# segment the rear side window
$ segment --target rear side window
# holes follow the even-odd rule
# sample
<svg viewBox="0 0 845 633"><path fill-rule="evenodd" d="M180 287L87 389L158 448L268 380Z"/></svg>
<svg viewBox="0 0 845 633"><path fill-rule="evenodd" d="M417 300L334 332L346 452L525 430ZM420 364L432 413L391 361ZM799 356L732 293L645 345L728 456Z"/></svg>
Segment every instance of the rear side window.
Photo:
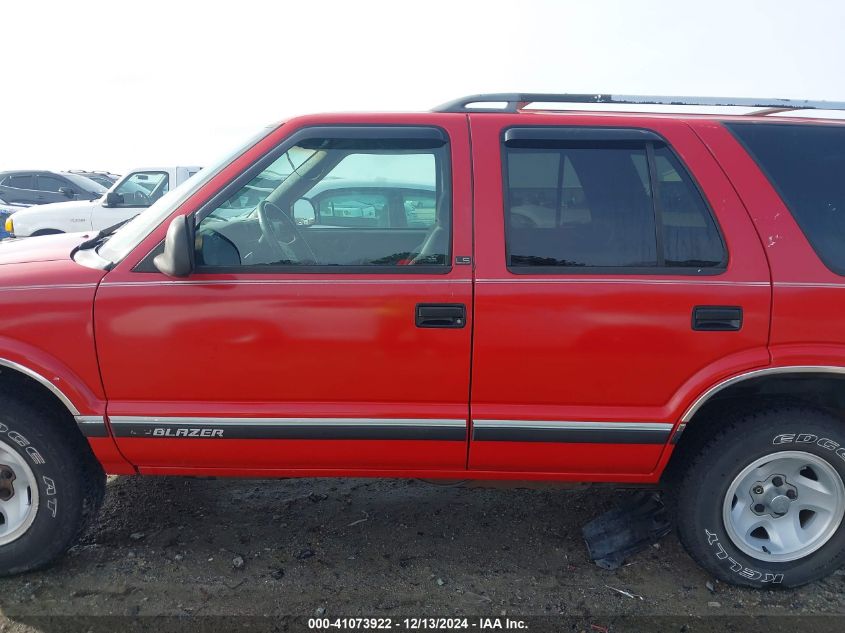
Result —
<svg viewBox="0 0 845 633"><path fill-rule="evenodd" d="M779 194L820 258L828 268L841 275L845 275L845 126L805 124L751 123L727 123L727 127L748 150Z"/></svg>
<svg viewBox="0 0 845 633"><path fill-rule="evenodd" d="M32 177L28 174L24 175L13 175L8 177L3 183L3 185L13 188L24 189L32 189Z"/></svg>
<svg viewBox="0 0 845 633"><path fill-rule="evenodd" d="M506 225L508 265L514 272L559 272L601 268L618 269L622 272L715 272L724 267L726 256L721 237L708 207L691 178L669 148L663 142L615 141L540 141L533 139L529 142L507 142L505 146L506 170Z"/></svg>

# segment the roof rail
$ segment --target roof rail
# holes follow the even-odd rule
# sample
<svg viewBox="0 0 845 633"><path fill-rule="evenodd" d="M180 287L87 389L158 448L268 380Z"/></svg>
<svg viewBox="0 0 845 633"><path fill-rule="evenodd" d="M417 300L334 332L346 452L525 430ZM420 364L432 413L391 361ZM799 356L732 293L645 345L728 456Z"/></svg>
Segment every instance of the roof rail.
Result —
<svg viewBox="0 0 845 633"><path fill-rule="evenodd" d="M814 100L798 100L771 98L747 98L631 95L587 94L502 93L489 93L472 95L453 100L435 107L432 111L437 112L467 113L472 112L494 112L517 113L529 104L538 102L572 104L612 104L725 107L732 106L754 108L749 114L758 115L772 114L786 111L815 109L830 110L845 110L845 102ZM505 104L500 107L480 106L476 104L498 104Z"/></svg>

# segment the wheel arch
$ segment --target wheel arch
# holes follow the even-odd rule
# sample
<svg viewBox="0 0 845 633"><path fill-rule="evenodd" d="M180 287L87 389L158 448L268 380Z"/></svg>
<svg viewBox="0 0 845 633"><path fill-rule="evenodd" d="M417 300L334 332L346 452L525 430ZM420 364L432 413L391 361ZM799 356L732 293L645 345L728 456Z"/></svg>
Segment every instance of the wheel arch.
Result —
<svg viewBox="0 0 845 633"><path fill-rule="evenodd" d="M739 410L751 410L782 405L796 405L821 409L833 414L845 423L845 367L833 365L787 365L747 371L719 381L701 393L685 410L670 440L673 447L672 453L663 472L664 476L679 472L693 453L720 429L730 413Z"/></svg>
<svg viewBox="0 0 845 633"><path fill-rule="evenodd" d="M80 411L67 395L56 385L41 374L34 370L26 366L11 360L0 357L0 368L5 368L25 377L47 389L59 403L64 406L71 415L75 418L82 417ZM1 374L3 369L0 369Z"/></svg>
<svg viewBox="0 0 845 633"><path fill-rule="evenodd" d="M62 234L66 232L61 230L50 228L42 228L44 229L39 229L31 233L30 236L33 237Z"/></svg>
<svg viewBox="0 0 845 633"><path fill-rule="evenodd" d="M816 375L845 381L845 367L825 365L795 365L763 368L742 373L723 380L710 387L695 399L686 409L680 420L680 425L685 425L691 422L700 411L717 396L725 397L725 391L740 386L748 386L747 381L752 381L769 377L784 377L792 375L810 376Z"/></svg>

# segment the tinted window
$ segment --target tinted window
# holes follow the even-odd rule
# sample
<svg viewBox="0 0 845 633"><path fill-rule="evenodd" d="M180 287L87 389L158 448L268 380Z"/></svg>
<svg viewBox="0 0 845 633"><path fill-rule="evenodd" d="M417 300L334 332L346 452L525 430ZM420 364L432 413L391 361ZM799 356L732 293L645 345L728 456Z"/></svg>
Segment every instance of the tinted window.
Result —
<svg viewBox="0 0 845 633"><path fill-rule="evenodd" d="M58 178L46 175L37 175L37 190L51 192L58 192L60 188L66 187L70 188L70 184Z"/></svg>
<svg viewBox="0 0 845 633"><path fill-rule="evenodd" d="M748 149L776 189L819 256L828 267L839 274L845 274L845 127L803 124L766 124L732 123L726 125Z"/></svg>
<svg viewBox="0 0 845 633"><path fill-rule="evenodd" d="M250 266L401 267L409 273L414 266L447 266L449 261L451 219L448 190L448 148L436 142L403 141L398 139L313 139L291 148L205 216L199 224L197 260L200 266Z"/></svg>
<svg viewBox="0 0 845 633"><path fill-rule="evenodd" d="M88 174L86 177L98 184L107 188L109 188L114 184L112 180L106 176L97 174Z"/></svg>
<svg viewBox="0 0 845 633"><path fill-rule="evenodd" d="M654 149L655 158L654 162L659 194L665 266L698 267L711 267L722 263L724 256L724 248L720 234L702 197L686 171L667 147Z"/></svg>
<svg viewBox="0 0 845 633"><path fill-rule="evenodd" d="M3 182L4 186L22 189L32 189L32 180L31 176L27 174L28 175L14 175L10 176Z"/></svg>
<svg viewBox="0 0 845 633"><path fill-rule="evenodd" d="M651 144L651 158L646 143L581 143L556 142L554 147L506 147L507 186L506 207L508 263L510 267L616 267L639 268L676 267L692 268L719 267L724 261L724 250L720 236L711 215L698 190L671 151L661 144Z"/></svg>
<svg viewBox="0 0 845 633"><path fill-rule="evenodd" d="M86 192L97 195L101 195L105 193L107 189L98 183L84 176L72 173L65 173L64 176L72 185Z"/></svg>

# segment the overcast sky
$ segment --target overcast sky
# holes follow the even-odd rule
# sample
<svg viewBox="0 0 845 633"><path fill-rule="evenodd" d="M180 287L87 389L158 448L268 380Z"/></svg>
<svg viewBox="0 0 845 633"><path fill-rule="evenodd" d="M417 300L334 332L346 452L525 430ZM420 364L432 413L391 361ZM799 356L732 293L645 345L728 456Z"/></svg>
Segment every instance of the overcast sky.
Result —
<svg viewBox="0 0 845 633"><path fill-rule="evenodd" d="M0 168L105 169L121 172L142 165L205 164L265 124L308 111L423 110L454 97L477 92L512 91L755 96L844 100L845 3L837 0L694 1L666 0L518 0L466 0L228 1L142 0L127 2L5 0L0 35Z"/></svg>

